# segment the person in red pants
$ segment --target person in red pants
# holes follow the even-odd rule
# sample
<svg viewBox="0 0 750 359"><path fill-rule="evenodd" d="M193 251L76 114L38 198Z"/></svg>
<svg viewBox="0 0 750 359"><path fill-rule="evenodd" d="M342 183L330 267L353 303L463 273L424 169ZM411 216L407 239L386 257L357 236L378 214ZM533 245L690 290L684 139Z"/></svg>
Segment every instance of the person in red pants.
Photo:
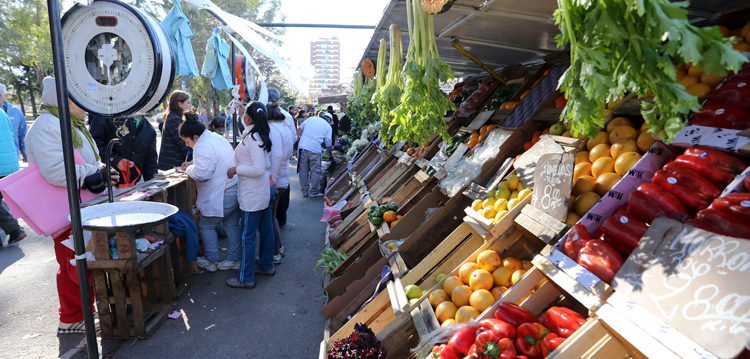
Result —
<svg viewBox="0 0 750 359"><path fill-rule="evenodd" d="M58 328L58 332L62 334L73 333L80 333L84 332L82 304L79 287L79 283L77 267L70 263L74 258L74 251L61 243L72 235L72 230L68 230L64 233L54 238L53 237L55 254L59 267L56 277L57 278L58 294L60 304L59 313L61 323L72 323L66 328ZM92 306L94 302L94 292L90 286Z"/></svg>

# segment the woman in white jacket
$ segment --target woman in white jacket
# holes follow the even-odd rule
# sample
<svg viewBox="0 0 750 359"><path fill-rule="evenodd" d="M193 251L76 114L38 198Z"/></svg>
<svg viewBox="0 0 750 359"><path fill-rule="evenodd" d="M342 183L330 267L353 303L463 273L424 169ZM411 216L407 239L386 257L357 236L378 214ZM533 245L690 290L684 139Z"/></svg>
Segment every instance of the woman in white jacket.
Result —
<svg viewBox="0 0 750 359"><path fill-rule="evenodd" d="M274 246L274 237L270 204L271 196L271 188L269 174L272 142L269 136L270 130L265 106L258 102L253 102L246 110L243 120L246 126L242 139L235 150L235 156L236 167L230 169L226 172L229 178L239 177L239 202L243 215L242 252L242 259L240 269L237 277L230 278L225 282L229 287L252 289L255 285L255 274L266 275L275 275L273 260ZM260 232L259 249L259 262L256 270L255 260L256 232Z"/></svg>
<svg viewBox="0 0 750 359"><path fill-rule="evenodd" d="M272 200L272 209L275 240L274 263L281 263L281 257L286 253L280 237L279 223L276 217L280 200L285 197L288 203L289 191L289 161L293 152L293 148L296 138L292 136L292 133L285 123L286 118L276 102L267 105L269 116L270 138L273 144L271 152L271 174L272 180L275 186L275 194Z"/></svg>

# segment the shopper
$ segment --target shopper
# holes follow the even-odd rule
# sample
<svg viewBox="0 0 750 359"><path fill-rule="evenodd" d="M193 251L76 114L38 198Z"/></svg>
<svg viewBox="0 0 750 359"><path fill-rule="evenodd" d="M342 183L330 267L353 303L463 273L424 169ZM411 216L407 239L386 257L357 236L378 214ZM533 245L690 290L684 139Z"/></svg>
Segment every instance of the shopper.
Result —
<svg viewBox="0 0 750 359"><path fill-rule="evenodd" d="M0 178L3 178L19 170L18 155L14 139L14 133L11 128L12 128L11 120L0 107ZM0 193L0 228L3 230L4 234L9 236L8 245L12 245L19 242L26 237L25 231L19 225L17 221L11 214L9 209L2 200L2 196ZM2 239L0 239L0 248L3 248Z"/></svg>
<svg viewBox="0 0 750 359"><path fill-rule="evenodd" d="M303 123L306 119L306 114L304 109L301 109L297 111L295 118L297 127Z"/></svg>
<svg viewBox="0 0 750 359"><path fill-rule="evenodd" d="M204 256L197 258L197 265L210 272L221 270L239 269L241 255L240 251L241 247L240 240L241 233L240 220L240 210L238 204L238 187L237 180L226 176L227 170L233 166L232 147L223 137L206 129L195 112L186 112L185 120L179 127L179 135L193 151L194 158L192 163L183 163L182 166L191 179L196 180L197 192L196 206L200 212L199 223L200 232L203 240ZM226 259L219 263L217 226L221 223L229 241L229 252Z"/></svg>
<svg viewBox="0 0 750 359"><path fill-rule="evenodd" d="M327 108L328 115L329 113L331 117L331 121L330 121L332 129L332 142L335 143L338 136L339 126L339 119L331 105L330 104Z"/></svg>
<svg viewBox="0 0 750 359"><path fill-rule="evenodd" d="M208 129L212 132L216 133L221 136L224 137L225 131L225 123L226 119L221 117L222 116L215 116L211 121L208 127Z"/></svg>
<svg viewBox="0 0 750 359"><path fill-rule="evenodd" d="M238 276L230 278L225 282L229 287L251 289L255 287L255 274L273 276L275 272L273 261L274 245L274 237L270 204L273 189L270 183L269 175L271 160L272 141L270 137L270 130L266 106L258 102L253 102L247 107L243 120L247 127L241 141L235 150L234 155L236 166L229 169L226 174L231 178L239 177L240 187L240 207L243 213L242 254L242 260ZM256 232L260 234L258 245L259 253L257 269L255 264Z"/></svg>
<svg viewBox="0 0 750 359"><path fill-rule="evenodd" d="M29 130L26 139L29 163L36 163L42 175L49 184L62 187L66 187L66 177L63 155L55 79L51 76L43 79L41 113ZM69 228L65 233L53 238L56 259L60 267L57 273L57 285L60 304L59 313L60 322L58 328L58 334L84 333L83 314L76 266L70 264L74 256L74 251L61 243L72 235ZM69 101L73 145L85 163L75 165L78 186L96 193L102 192L105 188L106 173L100 159L96 145L86 126L84 117L86 113L73 102ZM111 176L115 184L119 179L116 174ZM93 305L94 294L92 289L91 297Z"/></svg>
<svg viewBox="0 0 750 359"><path fill-rule="evenodd" d="M285 249L281 241L279 227L280 223L277 219L277 214L281 209L283 200L284 210L284 220L289 203L289 162L292 155L295 139L288 130L288 127L284 124L285 117L276 103L272 103L270 107L270 119L269 123L270 129L270 138L273 144L271 154L271 168L270 172L275 186L275 195L272 204L272 214L274 227L275 241L274 263L281 263L281 256L285 255Z"/></svg>
<svg viewBox="0 0 750 359"><path fill-rule="evenodd" d="M110 165L118 170L122 176L125 171L129 172L131 182L136 178L139 171L144 182L151 180L158 171L158 155L156 149L156 133L152 125L143 117L130 118L116 121L91 114L89 120L90 132L95 141L100 154L105 154L108 143L116 137L120 137L121 143L113 147L110 156Z"/></svg>
<svg viewBox="0 0 750 359"><path fill-rule="evenodd" d="M299 161L298 165L300 186L304 197L319 197L323 195L321 192L322 168L322 148L326 148L330 156L332 143L331 127L326 120L320 117L315 116L309 118L299 127L298 132L300 138L298 146L299 148Z"/></svg>
<svg viewBox="0 0 750 359"><path fill-rule="evenodd" d="M159 153L158 166L159 170L167 170L179 167L182 163L190 160L191 156L190 149L180 137L178 129L182 122L182 118L184 113L192 109L191 98L189 94L183 91L176 90L170 95L168 108L164 115L163 134Z"/></svg>
<svg viewBox="0 0 750 359"><path fill-rule="evenodd" d="M27 156L25 148L25 138L27 131L27 125L25 116L21 110L7 102L8 95L7 92L7 88L4 84L0 84L0 109L2 109L10 119L12 131L17 152L21 154L23 161L27 163Z"/></svg>

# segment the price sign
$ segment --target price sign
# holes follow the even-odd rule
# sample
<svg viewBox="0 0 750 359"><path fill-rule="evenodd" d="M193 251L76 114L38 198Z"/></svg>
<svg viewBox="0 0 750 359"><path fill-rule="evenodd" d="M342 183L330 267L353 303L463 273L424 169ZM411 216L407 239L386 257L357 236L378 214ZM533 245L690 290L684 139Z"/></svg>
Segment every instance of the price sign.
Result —
<svg viewBox="0 0 750 359"><path fill-rule="evenodd" d="M548 154L542 155L536 165L534 173L534 190L532 196L532 205L547 213L551 216L563 222L567 216L574 166L574 156L571 152L562 154Z"/></svg>
<svg viewBox="0 0 750 359"><path fill-rule="evenodd" d="M620 269L613 283L617 293L623 295L712 353L721 358L732 358L739 354L750 339L750 283L747 279L750 274L750 241L720 235L692 227L671 219L659 218L653 222L648 231L640 241L639 246Z"/></svg>

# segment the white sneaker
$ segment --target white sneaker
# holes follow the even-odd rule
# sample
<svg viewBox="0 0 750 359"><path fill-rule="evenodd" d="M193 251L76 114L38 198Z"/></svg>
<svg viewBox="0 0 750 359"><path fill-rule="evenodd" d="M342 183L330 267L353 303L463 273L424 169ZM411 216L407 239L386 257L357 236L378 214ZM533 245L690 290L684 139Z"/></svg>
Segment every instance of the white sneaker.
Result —
<svg viewBox="0 0 750 359"><path fill-rule="evenodd" d="M219 262L217 266L218 270L239 270L240 268L240 263L241 262L237 261L223 260L225 261Z"/></svg>
<svg viewBox="0 0 750 359"><path fill-rule="evenodd" d="M203 268L209 272L216 272L217 270L217 264L208 260L204 257L198 257L197 260L197 264L199 268Z"/></svg>
<svg viewBox="0 0 750 359"><path fill-rule="evenodd" d="M273 256L273 263L276 264L281 264L282 262L282 255L280 254Z"/></svg>
<svg viewBox="0 0 750 359"><path fill-rule="evenodd" d="M281 246L279 249L279 254L283 255L281 256L286 256L286 250L284 246Z"/></svg>

